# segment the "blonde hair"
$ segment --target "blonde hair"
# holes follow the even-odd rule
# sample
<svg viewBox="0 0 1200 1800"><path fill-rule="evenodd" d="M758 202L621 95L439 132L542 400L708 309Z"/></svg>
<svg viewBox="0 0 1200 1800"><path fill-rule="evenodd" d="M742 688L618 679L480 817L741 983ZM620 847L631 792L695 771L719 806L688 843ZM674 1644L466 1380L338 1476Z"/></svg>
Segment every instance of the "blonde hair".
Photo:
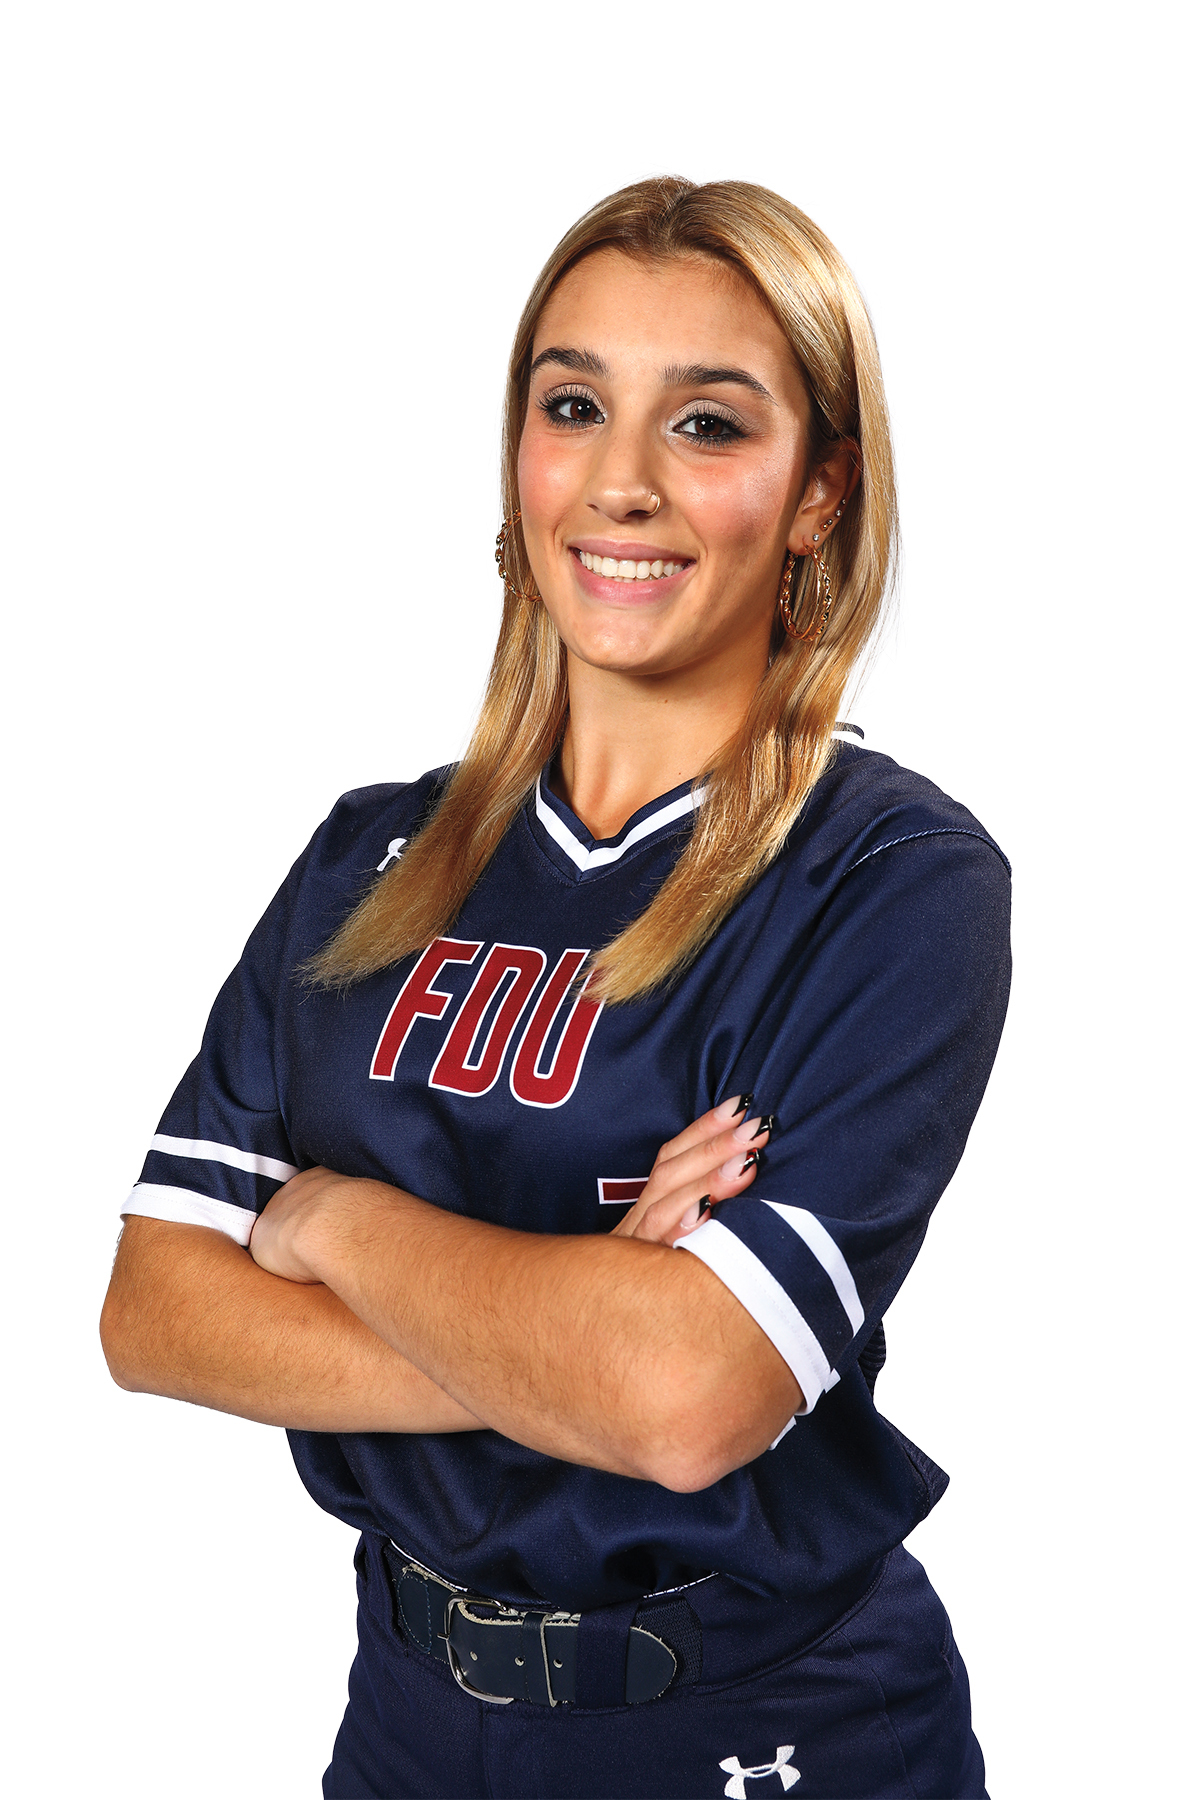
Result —
<svg viewBox="0 0 1200 1800"><path fill-rule="evenodd" d="M877 348L866 307L848 267L825 235L798 209L766 188L736 181L697 185L676 177L637 182L603 200L569 229L538 277L519 323L510 360L503 439L502 490L505 516L518 510L517 459L528 399L532 342L541 312L559 280L588 253L609 246L641 258L713 256L739 269L763 298L790 343L808 384L813 416L810 456L817 459L841 442L852 444L862 475L826 552L836 603L817 648L781 634L741 728L714 759L689 843L648 907L596 955L588 996L614 1003L641 998L681 974L779 852L831 754L836 713L852 669L872 638L891 579L897 540L892 450ZM429 944L449 929L561 739L569 712L565 651L544 606L505 594L500 633L482 706L471 741L432 817L399 860L373 886L309 967L321 985L341 985L364 977ZM817 601L811 557L798 564L796 617L810 619ZM508 548L514 585L533 592L532 574L518 529Z"/></svg>

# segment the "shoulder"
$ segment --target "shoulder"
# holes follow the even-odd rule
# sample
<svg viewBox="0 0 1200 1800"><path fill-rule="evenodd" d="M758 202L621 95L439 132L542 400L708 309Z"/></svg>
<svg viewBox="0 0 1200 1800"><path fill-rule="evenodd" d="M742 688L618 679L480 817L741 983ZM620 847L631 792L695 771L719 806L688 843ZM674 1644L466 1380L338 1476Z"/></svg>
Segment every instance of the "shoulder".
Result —
<svg viewBox="0 0 1200 1800"><path fill-rule="evenodd" d="M288 949L277 952L290 968L300 964L323 944L380 874L396 860L434 812L455 765L429 771L412 781L379 783L343 793L300 854L250 940L250 945L286 940Z"/></svg>
<svg viewBox="0 0 1200 1800"><path fill-rule="evenodd" d="M803 863L812 875L819 869L838 879L887 851L909 844L928 843L930 849L968 849L972 844L1006 881L1011 872L1007 857L990 833L968 809L924 777L897 764L892 758L864 747L838 741L831 764L812 791L790 835L786 855Z"/></svg>
<svg viewBox="0 0 1200 1800"><path fill-rule="evenodd" d="M920 1029L920 1020L948 1022L984 1008L987 1032L998 1036L1009 986L1010 865L993 837L972 813L930 781L881 754L839 742L834 760L810 795L766 881L763 940L771 940L771 954L794 957L797 975L811 982L805 1001L820 1017L822 986L832 1010L853 1013L869 990L885 996L894 1016Z"/></svg>
<svg viewBox="0 0 1200 1800"><path fill-rule="evenodd" d="M808 797L777 860L759 885L776 927L806 939L813 931L869 931L889 941L892 930L916 933L936 929L1006 943L1011 901L1011 868L1000 846L974 814L931 781L877 752L839 741L831 763Z"/></svg>
<svg viewBox="0 0 1200 1800"><path fill-rule="evenodd" d="M449 765L429 771L412 781L372 784L342 794L314 837L309 861L327 870L349 864L366 869L393 857L422 828L436 808L456 765Z"/></svg>

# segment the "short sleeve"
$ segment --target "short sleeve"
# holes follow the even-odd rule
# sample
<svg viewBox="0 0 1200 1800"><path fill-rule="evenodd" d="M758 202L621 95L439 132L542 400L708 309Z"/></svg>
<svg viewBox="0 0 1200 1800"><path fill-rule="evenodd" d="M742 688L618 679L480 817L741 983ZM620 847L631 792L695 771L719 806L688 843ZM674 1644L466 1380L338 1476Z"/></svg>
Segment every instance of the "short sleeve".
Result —
<svg viewBox="0 0 1200 1800"><path fill-rule="evenodd" d="M796 957L741 1065L756 1092L756 1105L780 1119L751 1193L723 1203L717 1215L678 1243L701 1258L745 1306L790 1365L810 1411L864 1346L913 1263L934 1206L957 1166L993 1064L1008 999L1010 875L990 841L964 831L929 832L866 855L845 875Z"/></svg>
<svg viewBox="0 0 1200 1800"><path fill-rule="evenodd" d="M185 1073L162 1118L137 1183L121 1212L212 1227L247 1245L256 1216L282 1184L298 1171L281 1113L276 1079L275 1026L277 995L289 963L289 920L302 857L249 939L241 959L220 991L208 1020L199 1054Z"/></svg>

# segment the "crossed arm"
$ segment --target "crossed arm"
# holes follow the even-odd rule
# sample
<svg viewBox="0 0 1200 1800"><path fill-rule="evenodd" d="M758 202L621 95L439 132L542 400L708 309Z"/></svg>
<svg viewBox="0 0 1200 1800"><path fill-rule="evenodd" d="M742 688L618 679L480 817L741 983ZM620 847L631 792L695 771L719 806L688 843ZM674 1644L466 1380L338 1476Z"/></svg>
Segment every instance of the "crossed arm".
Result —
<svg viewBox="0 0 1200 1800"><path fill-rule="evenodd" d="M804 1400L789 1369L762 1330L704 1263L669 1246L699 1220L704 1198L727 1199L749 1187L755 1168L739 1172L759 1121L743 1120L730 1100L663 1147L642 1197L611 1236L563 1237L517 1232L445 1212L393 1187L313 1168L292 1179L274 1196L255 1226L249 1253L213 1230L134 1217L126 1225L100 1325L112 1375L124 1388L166 1394L266 1422L313 1430L449 1432L488 1427L543 1453L688 1491L705 1487L764 1451Z"/></svg>

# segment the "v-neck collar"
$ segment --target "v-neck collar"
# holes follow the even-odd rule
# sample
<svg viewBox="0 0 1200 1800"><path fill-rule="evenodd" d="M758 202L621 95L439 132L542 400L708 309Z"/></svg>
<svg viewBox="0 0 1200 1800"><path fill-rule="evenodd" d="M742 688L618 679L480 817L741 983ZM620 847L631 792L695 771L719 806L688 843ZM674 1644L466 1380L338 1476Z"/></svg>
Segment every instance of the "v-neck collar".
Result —
<svg viewBox="0 0 1200 1800"><path fill-rule="evenodd" d="M567 804L551 791L548 779L550 763L540 773L533 795L532 812L536 835L560 854L552 858L561 867L563 858L579 879L608 869L662 830L691 817L704 797L704 789L687 781L637 810L614 837L597 841Z"/></svg>

